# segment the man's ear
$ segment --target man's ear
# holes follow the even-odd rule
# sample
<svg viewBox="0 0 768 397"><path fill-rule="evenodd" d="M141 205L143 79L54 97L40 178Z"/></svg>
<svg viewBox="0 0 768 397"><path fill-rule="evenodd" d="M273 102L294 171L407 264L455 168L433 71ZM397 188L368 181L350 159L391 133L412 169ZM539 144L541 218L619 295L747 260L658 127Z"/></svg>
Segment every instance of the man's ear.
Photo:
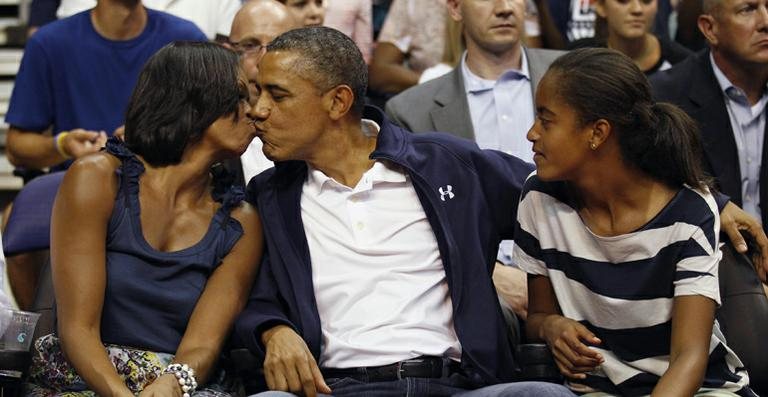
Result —
<svg viewBox="0 0 768 397"><path fill-rule="evenodd" d="M460 7L461 5L461 0L447 0L446 3L448 14L453 20L457 22L461 22L463 18Z"/></svg>
<svg viewBox="0 0 768 397"><path fill-rule="evenodd" d="M594 3L594 8L595 12L598 16L602 18L606 18L605 7L604 0L599 0Z"/></svg>
<svg viewBox="0 0 768 397"><path fill-rule="evenodd" d="M703 14L698 16L697 23L699 29L706 39L710 46L717 46L719 42L717 34L718 32L718 28L716 19L710 14Z"/></svg>
<svg viewBox="0 0 768 397"><path fill-rule="evenodd" d="M334 120L338 120L348 114L355 100L355 96L351 88L347 85L342 84L331 89L324 96L324 101L330 117Z"/></svg>

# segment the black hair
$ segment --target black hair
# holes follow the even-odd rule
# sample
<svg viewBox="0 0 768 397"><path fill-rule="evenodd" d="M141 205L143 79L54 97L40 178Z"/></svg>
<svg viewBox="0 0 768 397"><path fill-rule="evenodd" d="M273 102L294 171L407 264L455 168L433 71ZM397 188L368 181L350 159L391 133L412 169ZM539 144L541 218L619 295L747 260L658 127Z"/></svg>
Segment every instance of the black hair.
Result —
<svg viewBox="0 0 768 397"><path fill-rule="evenodd" d="M354 93L353 112L358 115L362 114L368 81L368 68L358 47L350 38L337 30L326 27L305 27L286 32L274 39L267 47L267 52L276 51L295 51L301 55L301 60L294 65L298 73L312 80L318 89L325 91L343 84L349 86Z"/></svg>
<svg viewBox="0 0 768 397"><path fill-rule="evenodd" d="M214 43L194 42L175 42L165 46L149 59L141 73L128 105L125 126L125 141L128 148L153 166L163 166L180 163L183 152L189 144L197 142L209 126L220 117L231 114L238 118L239 104L244 91L239 78L239 60L234 52Z"/></svg>
<svg viewBox="0 0 768 397"><path fill-rule="evenodd" d="M621 154L626 163L661 181L670 186L679 187L685 184L695 188L710 186L710 179L702 170L702 151L697 124L683 111L670 103L653 103L649 81L632 60L618 51L602 48L586 48L572 51L560 57L551 65L547 74L555 74L557 79L557 95L573 108L584 125L602 119L607 120L618 137Z"/></svg>

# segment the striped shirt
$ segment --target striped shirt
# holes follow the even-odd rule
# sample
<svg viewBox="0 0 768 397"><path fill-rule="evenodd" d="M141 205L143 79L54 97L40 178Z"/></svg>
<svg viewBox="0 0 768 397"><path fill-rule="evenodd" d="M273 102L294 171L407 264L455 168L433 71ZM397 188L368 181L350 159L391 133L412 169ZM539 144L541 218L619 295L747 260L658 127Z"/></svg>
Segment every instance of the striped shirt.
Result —
<svg viewBox="0 0 768 397"><path fill-rule="evenodd" d="M533 175L526 182L519 207L514 258L519 267L531 274L542 275L549 278L564 316L580 322L601 339L602 344L593 348L604 356L605 362L578 384L570 383L571 388L580 392L597 391L630 396L649 395L669 364L673 302L676 296L701 295L720 303L717 271L721 254L718 248L719 216L716 203L710 193L687 188L681 189L660 213L637 231L622 235L606 237L596 235L583 223L565 184L561 182L543 182ZM710 355L703 388L723 389L747 396L754 395L748 387L748 377L740 360L724 343L724 338L715 321L709 349Z"/></svg>

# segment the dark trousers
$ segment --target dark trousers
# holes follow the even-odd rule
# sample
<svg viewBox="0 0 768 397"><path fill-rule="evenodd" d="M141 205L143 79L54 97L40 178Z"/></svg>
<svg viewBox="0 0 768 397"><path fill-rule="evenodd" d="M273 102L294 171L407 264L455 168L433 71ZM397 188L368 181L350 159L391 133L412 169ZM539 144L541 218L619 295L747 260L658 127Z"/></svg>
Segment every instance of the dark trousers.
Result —
<svg viewBox="0 0 768 397"><path fill-rule="evenodd" d="M563 386L549 383L537 382L521 382L501 384L478 388L478 386L461 374L454 374L449 377L432 379L420 378L408 378L394 381L366 383L352 378L330 378L325 381L333 391L332 395L338 397L354 396L359 397L436 397L458 396L465 397L537 397L576 396ZM258 397L293 397L294 395L290 393L272 391L257 394Z"/></svg>

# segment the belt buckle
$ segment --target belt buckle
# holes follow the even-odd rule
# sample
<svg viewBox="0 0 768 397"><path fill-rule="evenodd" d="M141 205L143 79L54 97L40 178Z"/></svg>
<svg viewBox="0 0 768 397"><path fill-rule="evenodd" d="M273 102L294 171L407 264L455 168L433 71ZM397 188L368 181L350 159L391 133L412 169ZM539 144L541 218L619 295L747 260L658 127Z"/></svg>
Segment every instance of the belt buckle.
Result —
<svg viewBox="0 0 768 397"><path fill-rule="evenodd" d="M403 379L403 375L402 377L404 371L403 364L404 361L401 361L397 363L396 370L396 376L398 380L402 380Z"/></svg>
<svg viewBox="0 0 768 397"><path fill-rule="evenodd" d="M398 381L407 378L404 375L406 368L404 368L404 365L409 364L422 364L426 361L422 358L419 357L401 361L396 364L396 374Z"/></svg>

